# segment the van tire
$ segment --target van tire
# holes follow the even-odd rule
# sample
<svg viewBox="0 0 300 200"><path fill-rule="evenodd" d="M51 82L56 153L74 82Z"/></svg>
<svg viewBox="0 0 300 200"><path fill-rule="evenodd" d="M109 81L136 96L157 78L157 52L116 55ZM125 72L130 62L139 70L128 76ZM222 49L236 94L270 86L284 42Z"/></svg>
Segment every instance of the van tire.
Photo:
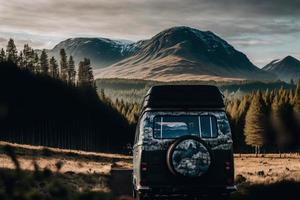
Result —
<svg viewBox="0 0 300 200"><path fill-rule="evenodd" d="M194 136L184 136L179 138L176 141L170 145L167 152L166 160L169 171L173 174L179 176L181 176L193 178L199 177L206 173L210 168L213 162L213 157L212 152L208 145L207 145L205 141L204 141L198 137ZM181 163L177 164L174 160L174 158L180 157L180 149L183 152L181 156L186 156L193 157L189 160L196 162L198 162L194 164L199 164L197 163L201 161L203 168L203 170L197 169L194 174L193 172L194 171L187 168L190 165L186 165L186 170L182 168ZM193 161L195 160L194 156L198 156L197 155L198 152L202 152L202 156L201 160L197 161ZM182 148L187 149L183 151L182 150ZM174 156L174 152L176 153ZM181 166L181 169L177 169L180 168ZM189 145L188 147L186 146ZM175 167L174 165L175 162Z"/></svg>

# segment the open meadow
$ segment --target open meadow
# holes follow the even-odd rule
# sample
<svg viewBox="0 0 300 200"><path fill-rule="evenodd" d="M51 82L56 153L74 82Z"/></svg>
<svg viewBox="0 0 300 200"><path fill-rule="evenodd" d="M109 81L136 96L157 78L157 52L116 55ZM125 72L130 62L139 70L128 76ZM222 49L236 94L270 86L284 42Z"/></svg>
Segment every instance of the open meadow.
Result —
<svg viewBox="0 0 300 200"><path fill-rule="evenodd" d="M70 150L63 150L54 148L38 147L27 145L10 144L5 142L0 142L0 195L1 199L13 199L17 198L24 199L117 199L130 199L130 192L128 189L120 190L121 187L130 188L130 178L124 181L120 174L116 176L111 172L115 169L128 173L132 167L131 156L116 154L98 153ZM256 156L252 154L235 154L235 176L239 191L232 195L232 199L261 199L268 193L271 195L276 195L275 199L281 197L277 190L272 191L272 187L280 189L281 192L286 190L291 194L300 190L300 163L298 154L268 154Z"/></svg>

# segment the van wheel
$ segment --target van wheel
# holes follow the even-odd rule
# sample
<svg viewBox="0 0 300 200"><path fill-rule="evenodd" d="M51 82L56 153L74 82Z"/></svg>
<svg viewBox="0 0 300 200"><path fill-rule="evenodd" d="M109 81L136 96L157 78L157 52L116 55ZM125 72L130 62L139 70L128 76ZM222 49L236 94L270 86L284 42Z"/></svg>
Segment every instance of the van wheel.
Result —
<svg viewBox="0 0 300 200"><path fill-rule="evenodd" d="M171 173L175 175L183 176L188 177L199 177L206 173L210 168L213 162L213 158L212 153L208 145L203 140L198 137L192 136L186 136L179 138L172 144L170 146L167 152L167 165Z"/></svg>

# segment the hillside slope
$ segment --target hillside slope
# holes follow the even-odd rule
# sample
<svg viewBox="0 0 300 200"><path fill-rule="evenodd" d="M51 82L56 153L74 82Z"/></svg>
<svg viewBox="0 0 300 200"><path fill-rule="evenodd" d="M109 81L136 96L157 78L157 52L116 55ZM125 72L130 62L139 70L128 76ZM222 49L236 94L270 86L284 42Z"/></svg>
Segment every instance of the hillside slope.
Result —
<svg viewBox="0 0 300 200"><path fill-rule="evenodd" d="M276 74L280 80L288 82L292 79L295 81L296 81L300 79L300 61L295 58L291 56L288 56L283 59L279 60L280 59L274 60L263 68L263 70Z"/></svg>
<svg viewBox="0 0 300 200"><path fill-rule="evenodd" d="M268 73L254 66L244 54L238 51L224 40L213 33L208 31L204 32L199 30L187 27L175 27L163 31L148 40L144 40L134 44L135 50L132 55L117 63L103 69L96 70L96 78L114 78L137 79L142 79L162 81L191 80L214 80L219 81L248 79L265 80L275 79L274 75Z"/></svg>

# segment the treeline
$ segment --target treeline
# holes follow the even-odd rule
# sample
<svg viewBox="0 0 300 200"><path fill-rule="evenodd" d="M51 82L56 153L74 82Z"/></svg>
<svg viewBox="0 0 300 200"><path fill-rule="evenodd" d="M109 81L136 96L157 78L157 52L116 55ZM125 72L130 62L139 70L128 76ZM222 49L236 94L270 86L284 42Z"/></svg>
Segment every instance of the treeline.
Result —
<svg viewBox="0 0 300 200"><path fill-rule="evenodd" d="M0 98L0 140L19 143L48 146L72 149L95 151L124 151L128 143L132 142L133 132L127 120L113 108L102 102L97 94L89 59L85 59L79 63L77 71L72 56L67 56L62 48L60 64L53 57L48 60L48 55L44 49L39 55L26 44L23 50L18 52L12 38L8 43L6 50L2 49L0 52L0 89L1 93Z"/></svg>
<svg viewBox="0 0 300 200"><path fill-rule="evenodd" d="M268 90L264 92L258 91L245 96L241 99L232 100L227 102L226 110L230 119L234 140L234 147L236 152L285 152L300 151L300 82L299 82L296 90L290 89Z"/></svg>
<svg viewBox="0 0 300 200"><path fill-rule="evenodd" d="M101 89L100 94L100 99L108 105L113 108L117 110L122 116L126 118L129 123L132 127L133 131L135 128L135 126L138 120L140 112L140 108L141 108L140 104L136 103L132 103L124 102L123 99L119 100L118 98L114 101L106 96L106 95L103 89Z"/></svg>
<svg viewBox="0 0 300 200"><path fill-rule="evenodd" d="M279 89L267 90L253 92L240 98L226 100L226 111L230 121L234 142L234 151L242 153L263 153L272 152L276 153L283 152L300 152L300 82L299 82L296 89L289 89L283 88ZM137 123L140 110L140 105L137 103L129 103L118 99L112 100L105 95L104 90L101 90L101 99L102 99L111 106L114 107L134 125Z"/></svg>
<svg viewBox="0 0 300 200"><path fill-rule="evenodd" d="M39 54L27 44L25 44L23 49L19 53L13 39L9 39L6 49L6 51L2 48L0 52L0 62L6 61L10 63L16 64L19 68L24 69L36 74L47 75L55 79L60 79L71 85L76 85L79 87L95 87L94 77L90 61L88 58L84 58L84 60L80 61L78 65L78 73L75 68L75 63L73 59L72 55L68 56L67 55L64 49L60 49L60 60L59 65L55 57L51 57L50 59L45 49Z"/></svg>
<svg viewBox="0 0 300 200"><path fill-rule="evenodd" d="M146 93L152 86L159 85L173 84L176 85L189 85L210 84L218 86L225 96L227 98L231 99L240 98L247 94L257 90L258 87L260 91L270 90L274 90L282 88L287 89L295 89L296 85L292 79L290 83L288 83L281 81L270 82L250 81L221 82L217 82L211 81L207 82L203 81L182 81L166 82L162 82L147 80L139 80L117 79L97 79L96 82L99 94L102 88L103 90L104 88L106 96L114 101L117 99L121 99L125 102L134 103L141 103Z"/></svg>

